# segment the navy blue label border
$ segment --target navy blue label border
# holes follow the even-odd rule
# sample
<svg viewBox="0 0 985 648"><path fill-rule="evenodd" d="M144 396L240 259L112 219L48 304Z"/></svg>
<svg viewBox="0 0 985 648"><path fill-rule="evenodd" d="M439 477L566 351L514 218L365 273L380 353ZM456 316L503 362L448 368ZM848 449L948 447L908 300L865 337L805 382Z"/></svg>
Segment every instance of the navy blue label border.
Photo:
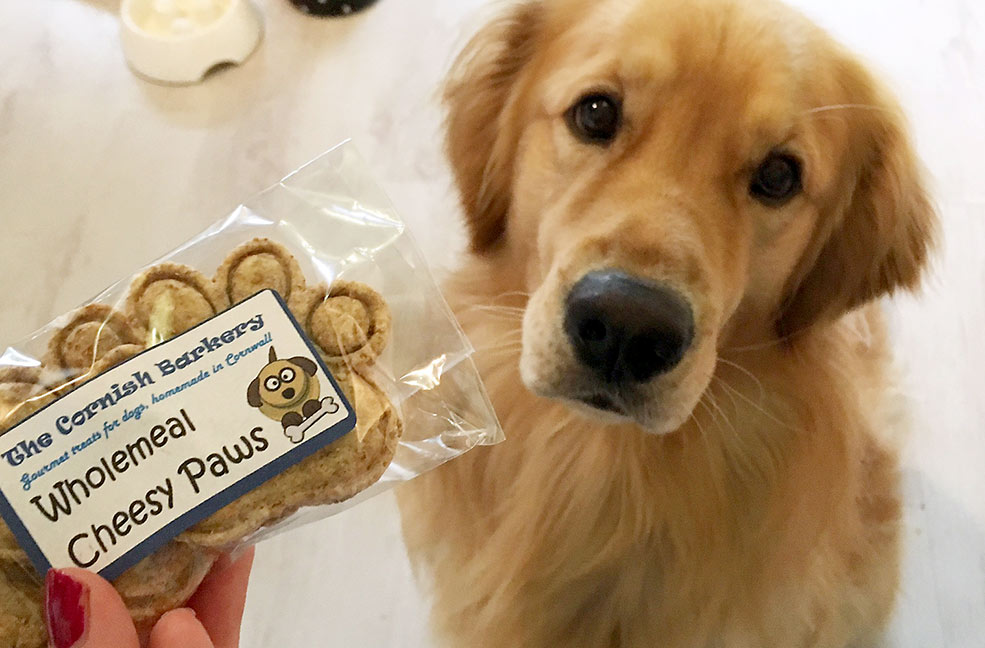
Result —
<svg viewBox="0 0 985 648"><path fill-rule="evenodd" d="M111 581L190 527L340 438L352 431L357 423L355 411L314 345L307 336L279 293L270 289L259 292L167 341L179 340L221 315L265 293L272 293L280 306L311 353L317 364L328 379L348 412L347 417L252 473L235 482L160 529L98 572L103 577ZM52 566L0 489L0 514L41 576L45 574ZM156 345L113 367L113 371L123 367L147 352L161 345ZM61 399L57 399L10 429L18 427Z"/></svg>

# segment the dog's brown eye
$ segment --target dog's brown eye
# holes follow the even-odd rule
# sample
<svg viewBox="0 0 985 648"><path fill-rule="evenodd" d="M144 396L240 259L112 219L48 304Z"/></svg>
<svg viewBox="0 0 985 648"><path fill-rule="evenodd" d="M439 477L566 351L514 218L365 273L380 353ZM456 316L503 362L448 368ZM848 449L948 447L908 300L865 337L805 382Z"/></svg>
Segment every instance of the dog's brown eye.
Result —
<svg viewBox="0 0 985 648"><path fill-rule="evenodd" d="M280 386L280 382L275 376L270 376L264 381L264 385L265 389L272 392L277 390Z"/></svg>
<svg viewBox="0 0 985 648"><path fill-rule="evenodd" d="M621 124L621 105L619 100L611 95L603 94L593 94L582 98L567 111L566 118L570 130L580 139L589 143L604 145L612 141L615 137Z"/></svg>
<svg viewBox="0 0 985 648"><path fill-rule="evenodd" d="M283 383L289 383L294 380L295 376L295 372L289 368L285 368L281 370L279 375L280 379Z"/></svg>
<svg viewBox="0 0 985 648"><path fill-rule="evenodd" d="M773 152L764 160L755 173L750 186L750 194L760 202L768 206L778 206L783 205L799 193L802 187L801 182L801 164L796 158L788 154Z"/></svg>

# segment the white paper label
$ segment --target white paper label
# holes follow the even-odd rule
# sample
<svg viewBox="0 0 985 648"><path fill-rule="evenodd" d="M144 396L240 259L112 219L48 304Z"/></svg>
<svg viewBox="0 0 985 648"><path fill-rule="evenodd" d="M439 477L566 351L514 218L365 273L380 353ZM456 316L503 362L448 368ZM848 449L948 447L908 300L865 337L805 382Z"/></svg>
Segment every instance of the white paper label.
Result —
<svg viewBox="0 0 985 648"><path fill-rule="evenodd" d="M173 339L156 346L103 373L34 414L0 438L0 512L42 575L50 567L86 567L112 579L190 526L355 428L355 414L320 358L276 293L266 290Z"/></svg>

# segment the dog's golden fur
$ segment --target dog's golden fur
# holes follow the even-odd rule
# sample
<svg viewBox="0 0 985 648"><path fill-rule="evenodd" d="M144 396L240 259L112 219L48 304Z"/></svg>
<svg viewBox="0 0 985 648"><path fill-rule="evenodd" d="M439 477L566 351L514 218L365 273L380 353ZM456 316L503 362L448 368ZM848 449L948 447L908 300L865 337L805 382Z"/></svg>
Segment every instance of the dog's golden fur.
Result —
<svg viewBox="0 0 985 648"><path fill-rule="evenodd" d="M878 634L890 614L898 581L900 507L885 333L873 299L917 285L935 224L896 106L860 65L805 19L770 0L554 0L522 3L480 32L462 57L446 94L450 110L448 147L470 229L473 253L447 291L477 350L481 370L508 437L501 446L476 450L409 485L399 493L410 554L428 566L434 591L433 619L438 632L456 647L788 648L860 646ZM696 316L696 341L680 366L653 383L633 422L586 417L566 400L567 378L578 369L558 324L566 290L589 270L610 267L667 282L688 296ZM572 139L562 114L580 95L603 88L619 93L626 107L624 130L609 148L593 147ZM804 159L804 194L783 208L766 208L748 198L749 177L760 158L781 145Z"/></svg>

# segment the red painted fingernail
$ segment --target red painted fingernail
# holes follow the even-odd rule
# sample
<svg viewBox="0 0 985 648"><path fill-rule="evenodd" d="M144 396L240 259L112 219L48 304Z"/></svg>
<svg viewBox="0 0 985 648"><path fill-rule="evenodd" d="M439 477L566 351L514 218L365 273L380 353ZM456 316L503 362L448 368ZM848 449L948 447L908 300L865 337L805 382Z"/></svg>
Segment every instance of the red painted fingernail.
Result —
<svg viewBox="0 0 985 648"><path fill-rule="evenodd" d="M48 571L45 582L46 593L45 602L45 612L49 635L49 645L53 648L72 648L83 636L87 623L89 591L87 587L64 572L53 569Z"/></svg>

